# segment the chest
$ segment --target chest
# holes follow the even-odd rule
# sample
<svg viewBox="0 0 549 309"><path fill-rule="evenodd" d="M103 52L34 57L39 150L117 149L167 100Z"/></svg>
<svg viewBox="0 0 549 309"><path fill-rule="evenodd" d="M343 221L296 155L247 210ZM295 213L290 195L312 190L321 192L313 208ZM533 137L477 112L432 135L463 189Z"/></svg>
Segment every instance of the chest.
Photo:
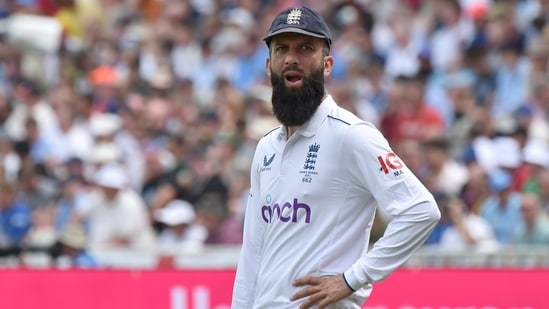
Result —
<svg viewBox="0 0 549 309"><path fill-rule="evenodd" d="M341 139L329 134L318 134L314 137L308 138L291 139L287 142L274 143L268 147L263 147L257 161L259 173L259 192L261 204L269 205L292 205L297 204L304 203L313 208L326 202L331 198L337 198L344 191L347 177L342 159Z"/></svg>

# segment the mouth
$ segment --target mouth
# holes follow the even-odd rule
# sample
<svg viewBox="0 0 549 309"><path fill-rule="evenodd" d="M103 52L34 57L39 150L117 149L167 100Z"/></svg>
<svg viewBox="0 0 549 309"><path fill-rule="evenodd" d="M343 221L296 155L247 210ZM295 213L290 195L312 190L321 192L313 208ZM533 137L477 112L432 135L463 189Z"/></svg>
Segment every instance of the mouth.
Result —
<svg viewBox="0 0 549 309"><path fill-rule="evenodd" d="M287 86L291 87L300 86L302 83L303 79L301 73L293 71L291 71L286 73L285 72L284 76L286 83Z"/></svg>

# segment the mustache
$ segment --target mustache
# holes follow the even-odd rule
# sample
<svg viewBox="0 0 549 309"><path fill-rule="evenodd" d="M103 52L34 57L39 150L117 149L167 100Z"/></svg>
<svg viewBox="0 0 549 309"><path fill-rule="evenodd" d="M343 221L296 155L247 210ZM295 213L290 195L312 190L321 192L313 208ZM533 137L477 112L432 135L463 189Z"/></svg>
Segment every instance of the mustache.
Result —
<svg viewBox="0 0 549 309"><path fill-rule="evenodd" d="M282 75L290 71L299 72L299 73L304 75L305 74L304 70L296 66L291 66L284 68L281 73L283 74Z"/></svg>

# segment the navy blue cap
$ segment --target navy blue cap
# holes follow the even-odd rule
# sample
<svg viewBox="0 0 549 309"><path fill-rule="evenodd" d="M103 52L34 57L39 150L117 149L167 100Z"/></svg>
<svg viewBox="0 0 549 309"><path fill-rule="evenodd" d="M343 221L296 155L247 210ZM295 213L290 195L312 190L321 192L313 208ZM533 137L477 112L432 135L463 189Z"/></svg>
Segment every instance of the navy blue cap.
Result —
<svg viewBox="0 0 549 309"><path fill-rule="evenodd" d="M289 7L280 12L274 19L268 32L264 39L268 47L273 36L283 33L297 33L320 38L325 39L329 47L331 46L332 42L331 34L328 26L321 15L317 12L307 7Z"/></svg>

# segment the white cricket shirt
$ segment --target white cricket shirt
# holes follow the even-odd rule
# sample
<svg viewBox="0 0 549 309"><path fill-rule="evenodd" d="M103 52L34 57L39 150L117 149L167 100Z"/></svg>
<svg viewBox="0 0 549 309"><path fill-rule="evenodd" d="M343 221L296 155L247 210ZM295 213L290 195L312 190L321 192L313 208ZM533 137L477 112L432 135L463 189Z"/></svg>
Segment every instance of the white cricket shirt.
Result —
<svg viewBox="0 0 549 309"><path fill-rule="evenodd" d="M290 297L302 287L293 287L291 283L294 279L306 276L328 276L344 273L348 284L358 291L330 308L360 308L371 291L371 283L382 280L408 259L415 249L420 247L441 216L432 196L392 151L383 135L372 125L340 107L328 96L322 103L313 117L287 140L284 127L278 127L263 137L258 143L251 167L251 188L245 216L243 244L234 287L232 309L255 308L297 308L303 300L291 302ZM393 217L383 237L367 253L369 236L377 204Z"/></svg>

